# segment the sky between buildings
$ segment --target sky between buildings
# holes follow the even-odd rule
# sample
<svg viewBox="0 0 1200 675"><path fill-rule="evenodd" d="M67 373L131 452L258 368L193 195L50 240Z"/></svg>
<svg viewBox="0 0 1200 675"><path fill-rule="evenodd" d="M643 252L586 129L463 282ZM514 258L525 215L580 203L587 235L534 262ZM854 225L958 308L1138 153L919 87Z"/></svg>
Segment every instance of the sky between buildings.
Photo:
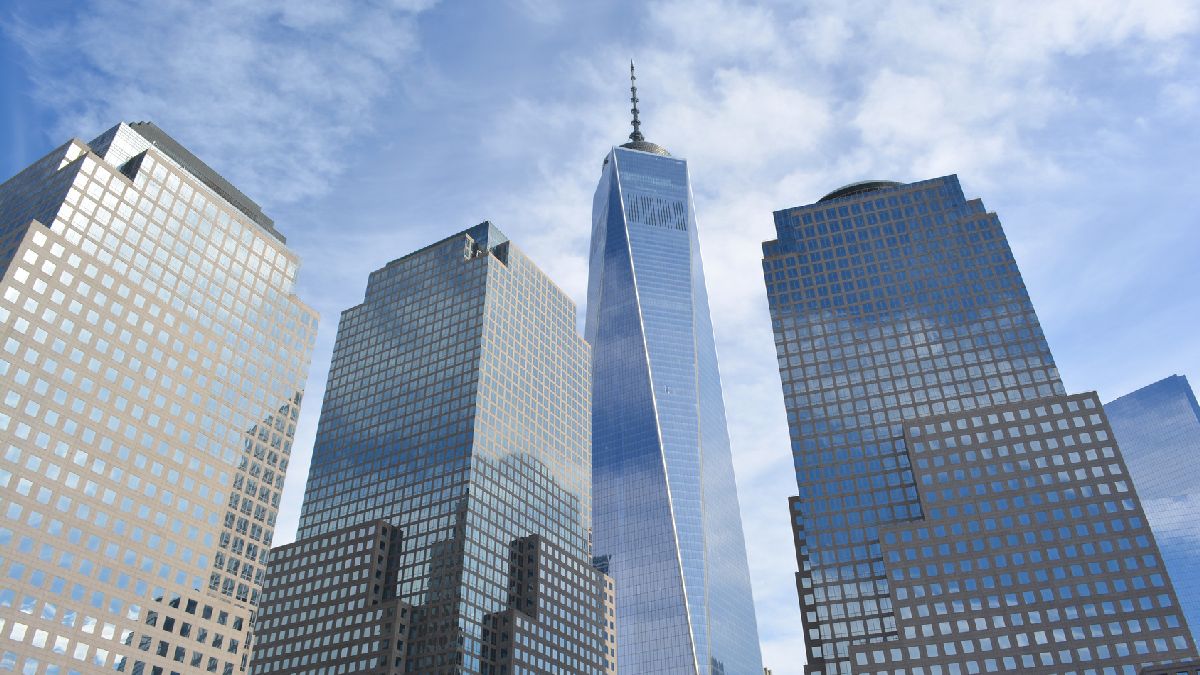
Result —
<svg viewBox="0 0 1200 675"><path fill-rule="evenodd" d="M339 312L361 301L368 272L425 244L490 218L584 307L592 195L606 151L629 133L627 64L636 58L645 136L690 162L766 665L778 675L801 672L802 642L786 499L796 490L760 266L760 243L774 237L771 211L810 202L846 183L869 178L911 181L957 172L967 193L999 213L1069 391L1098 390L1105 401L1176 372L1199 382L1200 274L1200 131L1200 7L1189 0L1099 0L984 3L811 1L751 4L727 0L584 3L550 0L478 2L294 0L248 8L239 2L8 0L0 10L0 181L73 136L88 140L119 120L152 120L259 202L303 259L297 293L323 316L275 543L292 541Z"/></svg>

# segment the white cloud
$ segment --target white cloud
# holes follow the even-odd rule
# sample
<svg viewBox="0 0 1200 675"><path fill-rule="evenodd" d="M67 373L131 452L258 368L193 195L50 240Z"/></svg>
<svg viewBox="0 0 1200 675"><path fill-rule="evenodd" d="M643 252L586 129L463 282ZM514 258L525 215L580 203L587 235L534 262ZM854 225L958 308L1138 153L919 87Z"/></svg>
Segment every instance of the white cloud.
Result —
<svg viewBox="0 0 1200 675"><path fill-rule="evenodd" d="M649 31L655 44L664 39L671 43L671 53L684 52L688 58L713 62L747 60L785 48L776 30L777 18L771 10L760 5L731 1L706 1L668 0L649 4Z"/></svg>
<svg viewBox="0 0 1200 675"><path fill-rule="evenodd" d="M1164 86L1161 91L1161 98L1163 107L1167 112L1177 115L1181 118L1185 116L1195 116L1200 107L1200 80L1194 79L1186 82L1173 82Z"/></svg>
<svg viewBox="0 0 1200 675"><path fill-rule="evenodd" d="M834 66L845 56L846 50L854 46L851 40L853 32L846 18L831 12L814 12L791 21L787 34L794 37L794 46L800 56L806 57L809 62L825 67Z"/></svg>
<svg viewBox="0 0 1200 675"><path fill-rule="evenodd" d="M536 22L546 24L555 24L562 20L565 14L565 8L560 0L513 0L516 7L530 19Z"/></svg>
<svg viewBox="0 0 1200 675"><path fill-rule="evenodd" d="M373 124L375 102L390 89L396 71L417 45L413 14L429 3L331 3L309 0L280 3L250 3L222 0L201 3L155 0L124 2L109 0L91 4L51 27L12 22L6 31L29 50L39 97L59 114L55 138L97 134L120 120L152 120L224 173L260 203L287 203L324 192L330 175L342 171L347 161L338 147Z"/></svg>
<svg viewBox="0 0 1200 675"><path fill-rule="evenodd" d="M707 93L688 88L685 96L667 89L668 102L652 121L665 131L668 138L677 138L684 144L682 154L701 165L721 165L725 171L759 167L781 157L787 159L814 150L828 131L831 121L828 102L795 87L790 78L756 73L747 69L718 69L713 73ZM657 96L657 91L651 87L646 96Z"/></svg>

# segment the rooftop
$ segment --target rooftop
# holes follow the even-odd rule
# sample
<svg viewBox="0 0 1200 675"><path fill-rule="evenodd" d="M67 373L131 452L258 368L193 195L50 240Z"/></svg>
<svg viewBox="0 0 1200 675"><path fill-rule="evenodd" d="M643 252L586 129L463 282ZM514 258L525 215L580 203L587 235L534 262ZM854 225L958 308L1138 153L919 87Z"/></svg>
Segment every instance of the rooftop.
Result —
<svg viewBox="0 0 1200 675"><path fill-rule="evenodd" d="M273 220L261 211L261 207L165 132L151 122L131 122L128 126L186 170L253 221L282 242L286 243L284 236L275 229Z"/></svg>
<svg viewBox="0 0 1200 675"><path fill-rule="evenodd" d="M900 186L904 184L894 181L878 180L867 180L848 184L833 191L820 198L817 203L820 203L842 198Z"/></svg>

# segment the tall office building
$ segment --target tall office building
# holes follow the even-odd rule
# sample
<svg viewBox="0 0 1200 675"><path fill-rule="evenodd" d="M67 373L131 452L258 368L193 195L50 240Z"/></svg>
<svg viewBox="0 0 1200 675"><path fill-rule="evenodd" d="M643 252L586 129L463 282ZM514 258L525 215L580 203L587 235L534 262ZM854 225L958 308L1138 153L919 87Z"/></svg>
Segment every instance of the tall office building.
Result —
<svg viewBox="0 0 1200 675"><path fill-rule="evenodd" d="M594 549L616 581L620 670L633 673L760 673L762 666L717 360L686 162L642 137L634 87L632 140L608 153L594 198L586 334L594 349L592 422L595 520Z"/></svg>
<svg viewBox="0 0 1200 675"><path fill-rule="evenodd" d="M257 205L151 123L121 124L91 142L69 141L0 186L0 345L0 490L5 516L0 532L0 669L29 673L238 673L246 671L251 624L261 585L316 328L317 316L291 293L298 260Z"/></svg>
<svg viewBox="0 0 1200 675"><path fill-rule="evenodd" d="M1116 399L1104 406L1158 545L1192 631L1193 639L1200 640L1200 406L1185 376L1173 375Z"/></svg>
<svg viewBox="0 0 1200 675"><path fill-rule="evenodd" d="M370 275L364 302L342 313L318 428L297 542L273 556L259 628L255 673L395 672L504 674L529 673L608 673L613 669L612 583L591 565L589 534L591 519L590 349L577 332L574 303L496 228L486 222L392 262Z"/></svg>
<svg viewBox="0 0 1200 675"><path fill-rule="evenodd" d="M778 239L763 244L763 262L799 492L790 502L799 568L797 578L810 674L879 673L917 675L996 672L1065 673L1135 673L1138 666L1184 659L1196 652L1180 606L1096 394L1067 395L998 219L977 200L966 200L956 176L905 184L875 181L846 186L811 204L774 213Z"/></svg>

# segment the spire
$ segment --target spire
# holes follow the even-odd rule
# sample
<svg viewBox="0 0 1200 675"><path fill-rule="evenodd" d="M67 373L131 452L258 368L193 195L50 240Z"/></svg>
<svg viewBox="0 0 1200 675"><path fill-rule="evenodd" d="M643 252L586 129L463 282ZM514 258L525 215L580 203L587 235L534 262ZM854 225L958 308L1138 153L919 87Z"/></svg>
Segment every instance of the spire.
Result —
<svg viewBox="0 0 1200 675"><path fill-rule="evenodd" d="M640 130L639 110L637 106L639 101L637 94L635 68L633 60L631 58L630 69L631 88L632 118L632 122L633 130L629 137L631 141L636 142L644 141L644 137Z"/></svg>
<svg viewBox="0 0 1200 675"><path fill-rule="evenodd" d="M641 125L639 115L635 68L634 63L631 59L630 66L631 94L630 98L632 105L631 111L633 132L629 134L629 141L621 145L620 147L658 155L669 156L669 151L656 144L646 141L640 129Z"/></svg>

